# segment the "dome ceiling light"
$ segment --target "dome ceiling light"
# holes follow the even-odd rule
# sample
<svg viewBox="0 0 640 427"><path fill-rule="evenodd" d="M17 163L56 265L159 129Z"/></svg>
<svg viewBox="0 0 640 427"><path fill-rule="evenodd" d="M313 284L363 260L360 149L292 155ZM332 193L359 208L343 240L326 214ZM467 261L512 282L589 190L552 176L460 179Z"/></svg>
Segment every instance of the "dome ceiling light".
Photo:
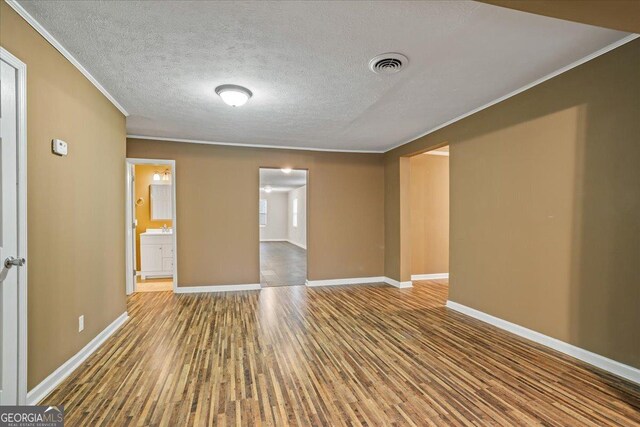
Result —
<svg viewBox="0 0 640 427"><path fill-rule="evenodd" d="M225 103L233 107L241 106L245 104L252 96L252 92L248 89L241 86L229 84L219 85L221 86L216 87L215 91L221 98Z"/></svg>

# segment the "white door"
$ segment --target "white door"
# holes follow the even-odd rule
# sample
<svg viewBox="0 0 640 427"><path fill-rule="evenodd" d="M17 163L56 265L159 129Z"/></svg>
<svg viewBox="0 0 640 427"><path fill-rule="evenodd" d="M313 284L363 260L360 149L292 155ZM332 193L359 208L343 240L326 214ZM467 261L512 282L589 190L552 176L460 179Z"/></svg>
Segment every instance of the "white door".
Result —
<svg viewBox="0 0 640 427"><path fill-rule="evenodd" d="M18 182L17 131L17 89L16 69L3 60L1 61L0 90L1 103L0 108L0 136L1 140L0 159L0 186L1 190L0 213L1 220L0 235L0 258L1 314L0 319L1 347L1 377L0 404L5 405L17 404L18 398L18 278L19 270L24 261L18 258L18 195L17 188Z"/></svg>

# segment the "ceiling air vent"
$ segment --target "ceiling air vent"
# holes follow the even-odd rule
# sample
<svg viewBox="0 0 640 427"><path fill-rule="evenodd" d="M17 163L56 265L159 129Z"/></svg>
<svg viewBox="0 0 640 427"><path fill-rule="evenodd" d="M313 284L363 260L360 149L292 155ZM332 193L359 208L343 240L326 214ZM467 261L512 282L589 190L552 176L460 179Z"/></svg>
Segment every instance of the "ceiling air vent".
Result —
<svg viewBox="0 0 640 427"><path fill-rule="evenodd" d="M375 57L369 61L369 67L374 73L383 74L392 74L401 71L408 63L407 57L398 53L385 53Z"/></svg>

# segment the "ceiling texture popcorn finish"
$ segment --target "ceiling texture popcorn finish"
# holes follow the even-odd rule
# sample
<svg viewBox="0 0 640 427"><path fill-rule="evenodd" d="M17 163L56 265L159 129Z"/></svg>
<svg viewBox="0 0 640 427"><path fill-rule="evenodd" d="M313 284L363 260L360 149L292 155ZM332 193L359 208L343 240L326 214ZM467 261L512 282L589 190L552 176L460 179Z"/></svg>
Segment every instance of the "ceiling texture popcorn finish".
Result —
<svg viewBox="0 0 640 427"><path fill-rule="evenodd" d="M146 1L122 2L19 1L20 6L69 52L128 112L127 129L130 135L211 142L331 150L382 152L411 140L625 38L626 33L521 12L470 1L376 2L253 2ZM408 65L396 74L372 74L368 61L384 52L400 52L409 59ZM238 84L250 89L254 97L241 108L229 108L214 91L221 84Z"/></svg>

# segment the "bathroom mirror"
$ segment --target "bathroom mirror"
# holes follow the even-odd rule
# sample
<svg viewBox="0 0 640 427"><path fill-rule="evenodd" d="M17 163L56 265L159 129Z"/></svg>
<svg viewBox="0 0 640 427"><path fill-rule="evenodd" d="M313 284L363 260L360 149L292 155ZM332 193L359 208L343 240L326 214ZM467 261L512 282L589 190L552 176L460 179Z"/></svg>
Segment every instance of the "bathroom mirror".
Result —
<svg viewBox="0 0 640 427"><path fill-rule="evenodd" d="M165 184L150 184L150 198L151 220L172 220L172 186Z"/></svg>

